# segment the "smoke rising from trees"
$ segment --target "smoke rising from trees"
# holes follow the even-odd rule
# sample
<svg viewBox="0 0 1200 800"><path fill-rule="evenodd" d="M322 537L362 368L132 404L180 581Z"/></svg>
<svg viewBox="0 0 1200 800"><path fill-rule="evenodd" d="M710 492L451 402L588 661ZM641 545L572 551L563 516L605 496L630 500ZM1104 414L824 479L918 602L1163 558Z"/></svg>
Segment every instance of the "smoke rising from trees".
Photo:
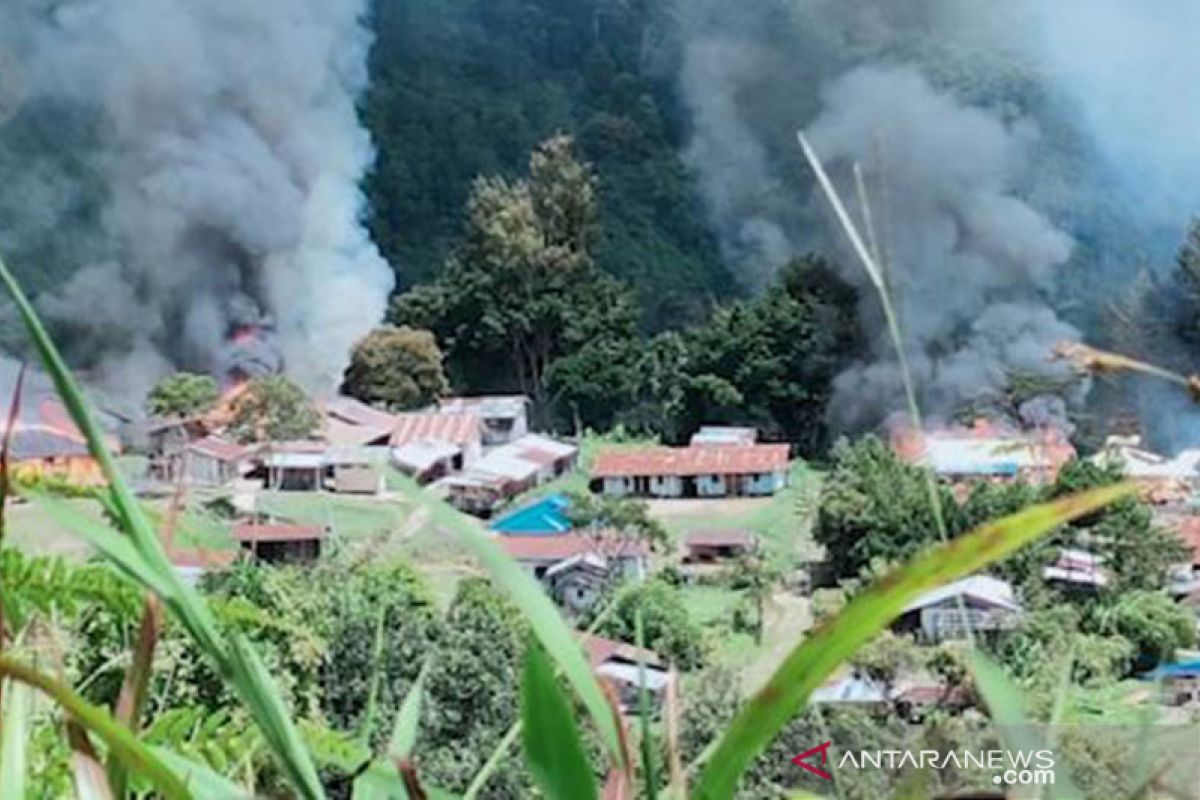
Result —
<svg viewBox="0 0 1200 800"><path fill-rule="evenodd" d="M365 0L165 0L72 0L54 5L18 0L16 9L7 9L0 44L21 61L28 84L24 107L0 134L0 160L17 179L0 192L0 236L23 275L39 290L38 304L61 334L73 356L104 388L137 397L162 373L175 368L220 372L231 332L248 325L267 326L289 373L314 390L333 388L347 360L350 345L382 318L394 277L359 223L362 202L358 182L373 158L371 142L356 116L355 98L366 83L365 57L371 40L361 21Z"/></svg>
<svg viewBox="0 0 1200 800"><path fill-rule="evenodd" d="M851 162L862 164L912 361L927 410L948 415L961 403L1001 389L1009 372L1058 375L1045 358L1055 341L1081 335L1104 341L1102 310L1148 261L1165 266L1189 216L1200 208L1200 180L1167 181L1200 133L1195 105L1172 101L1200 81L1200 61L1188 43L1185 21L1200 13L1190 7L1177 16L1128 2L1082 2L967 5L951 0L917 0L911 3L762 0L735 6L711 0L676 4L678 82L693 126L686 155L705 192L711 219L747 285L758 286L788 256L812 250L840 253L845 276L865 288L865 279L814 187L793 139L796 128L806 129L850 205L856 207ZM864 291L862 311L873 342L871 357L841 375L830 413L845 427L872 425L903 404L897 368L875 299Z"/></svg>

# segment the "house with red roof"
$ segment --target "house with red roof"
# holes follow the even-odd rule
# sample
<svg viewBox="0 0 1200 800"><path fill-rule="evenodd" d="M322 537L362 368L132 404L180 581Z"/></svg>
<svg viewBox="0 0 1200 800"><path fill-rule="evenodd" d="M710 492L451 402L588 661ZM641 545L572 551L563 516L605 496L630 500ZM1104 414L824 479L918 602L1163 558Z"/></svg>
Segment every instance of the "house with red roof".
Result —
<svg viewBox="0 0 1200 800"><path fill-rule="evenodd" d="M592 470L592 488L611 496L636 496L666 498L752 496L765 496L773 494L786 486L788 478L789 446L785 444L730 444L721 446L695 445L684 447L650 447L609 449L599 453Z"/></svg>
<svg viewBox="0 0 1200 800"><path fill-rule="evenodd" d="M530 401L526 395L490 395L443 398L438 401L439 413L451 415L458 414L470 414L480 418L482 425L483 444L490 447L508 444L529 434L528 424Z"/></svg>
<svg viewBox="0 0 1200 800"><path fill-rule="evenodd" d="M579 637L592 669L600 679L610 684L615 690L623 712L629 714L636 713L639 707L639 693L643 680L652 703L659 707L675 675L655 652L619 641L584 633Z"/></svg>
<svg viewBox="0 0 1200 800"><path fill-rule="evenodd" d="M268 563L292 563L312 561L320 556L323 544L327 537L325 528L319 526L277 523L242 522L234 526L231 536L241 547L255 558Z"/></svg>
<svg viewBox="0 0 1200 800"><path fill-rule="evenodd" d="M532 573L559 604L572 613L582 613L592 606L606 587L615 581L627 578L640 579L646 574L648 549L644 543L612 532L601 532L589 536L573 533L555 535L497 536L494 541L512 558Z"/></svg>
<svg viewBox="0 0 1200 800"><path fill-rule="evenodd" d="M47 391L31 388L27 383L22 392L12 428L8 435L8 455L10 468L14 477L36 478L51 477L64 480L80 486L93 486L106 483L99 465L91 455L84 437L58 398ZM7 402L0 412L0 437L4 436L8 426L10 411ZM119 447L115 437L106 437L109 449L119 452Z"/></svg>

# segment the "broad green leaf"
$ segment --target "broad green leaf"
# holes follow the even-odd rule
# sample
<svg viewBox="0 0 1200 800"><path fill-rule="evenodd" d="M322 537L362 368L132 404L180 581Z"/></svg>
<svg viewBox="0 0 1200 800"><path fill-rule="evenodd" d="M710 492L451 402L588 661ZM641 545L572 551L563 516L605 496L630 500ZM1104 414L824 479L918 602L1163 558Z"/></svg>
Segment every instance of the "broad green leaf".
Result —
<svg viewBox="0 0 1200 800"><path fill-rule="evenodd" d="M111 757L119 758L131 772L142 775L152 783L163 797L187 799L192 797L180 778L126 728L116 721L107 710L89 703L60 681L8 656L2 656L0 660L0 676L5 676L42 692L57 704L84 728L104 742Z"/></svg>
<svg viewBox="0 0 1200 800"><path fill-rule="evenodd" d="M874 583L833 618L815 629L801 644L792 650L761 690L740 711L717 742L701 757L706 760L694 790L694 798L721 800L732 797L741 776L752 759L761 753L782 727L803 708L812 691L824 683L834 670L901 613L904 607L924 593L982 569L1059 526L1133 492L1134 486L1120 483L1036 506L979 527L971 532L929 550Z"/></svg>
<svg viewBox="0 0 1200 800"><path fill-rule="evenodd" d="M409 757L416 744L421 712L421 705L425 679L428 668L428 662L422 668L406 696L396 717L388 747L388 754L395 758Z"/></svg>
<svg viewBox="0 0 1200 800"><path fill-rule="evenodd" d="M251 794L227 778L217 773L208 766L184 757L165 748L154 748L155 754L179 775L197 800L249 800Z"/></svg>
<svg viewBox="0 0 1200 800"><path fill-rule="evenodd" d="M576 638L549 597L535 579L508 556L482 531L446 504L428 496L411 480L405 480L402 485L406 495L425 507L437 523L457 533L484 565L493 579L509 596L518 607L545 651L549 653L588 711L613 761L625 767L626 760L613 714Z"/></svg>
<svg viewBox="0 0 1200 800"><path fill-rule="evenodd" d="M655 746L651 726L651 705L646 684L645 662L639 657L638 664L638 673L639 685L638 689L639 715L641 726L641 740L642 772L645 797L649 800L654 800L657 794L657 783ZM635 641L640 650L645 647L643 611L639 606L635 611Z"/></svg>
<svg viewBox="0 0 1200 800"><path fill-rule="evenodd" d="M371 764L370 768L354 782L354 800L385 800L390 798L409 799L394 759L408 758L415 746L420 719L422 695L425 677L428 666L428 661L407 694L396 717L388 747L388 754L392 760L378 760Z"/></svg>
<svg viewBox="0 0 1200 800"><path fill-rule="evenodd" d="M586 800L597 797L595 778L582 745L569 702L558 684L552 667L539 645L531 641L526 651L521 688L522 739L526 765L543 795L550 800Z"/></svg>
<svg viewBox="0 0 1200 800"><path fill-rule="evenodd" d="M1009 679L1001 667L984 654L976 650L971 652L969 662L976 685L987 706L992 720L1000 737L1009 751L1030 753L1050 748L1048 743L1024 712L1025 698ZM1075 786L1067 769L1055 761L1054 794L1064 797L1083 797L1087 796ZM1036 797L1040 795L1040 786L1016 787L1010 797Z"/></svg>
<svg viewBox="0 0 1200 800"><path fill-rule="evenodd" d="M84 436L90 452L100 466L110 488L106 506L118 520L132 547L117 545L118 537L97 533L100 528L94 521L68 517L71 528L98 546L104 556L149 590L158 593L226 682L247 705L292 787L307 800L323 800L325 795L308 752L300 745L299 735L272 680L250 648L234 636L226 642L206 604L173 568L147 515L130 490L108 450L103 432L91 416L83 393L14 277L0 258L0 280L8 290L54 384L71 417ZM141 559L131 555L131 548Z"/></svg>
<svg viewBox="0 0 1200 800"><path fill-rule="evenodd" d="M26 747L32 703L31 692L28 686L5 680L0 682L3 689L3 707L0 711L0 798L23 798L25 794L27 763Z"/></svg>

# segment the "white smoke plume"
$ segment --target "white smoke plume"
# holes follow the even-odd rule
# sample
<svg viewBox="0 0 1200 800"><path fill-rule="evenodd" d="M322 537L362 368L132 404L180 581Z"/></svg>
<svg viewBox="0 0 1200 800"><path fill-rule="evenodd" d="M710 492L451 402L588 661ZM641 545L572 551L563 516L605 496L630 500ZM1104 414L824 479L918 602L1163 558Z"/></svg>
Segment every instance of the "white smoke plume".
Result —
<svg viewBox="0 0 1200 800"><path fill-rule="evenodd" d="M886 227L880 232L887 248L888 276L916 383L928 409L948 414L965 401L1003 390L1011 372L1042 373L1052 370L1048 357L1055 342L1077 336L1075 329L1059 320L1038 294L1051 286L1053 270L1070 256L1071 239L1013 193L1014 179L1024 170L1025 148L1032 131L1021 123L1007 126L982 111L964 106L933 90L918 72L909 68L862 67L832 82L823 93L825 110L807 130L815 148L832 168L858 163L865 169L868 186L886 187ZM875 323L872 360L848 370L838 378L832 407L839 422L851 426L876 423L893 409L901 390L890 340L883 325ZM876 319L875 298L856 260L843 258L845 276L862 289L864 319Z"/></svg>
<svg viewBox="0 0 1200 800"><path fill-rule="evenodd" d="M750 287L760 287L787 258L809 251L837 252L844 277L862 289L861 313L872 346L868 357L838 377L830 412L839 427L858 428L877 424L904 404L896 359L874 293L814 186L793 137L803 127L850 205L857 208L851 164L861 164L874 212L875 228L890 265L890 281L922 403L931 414L948 416L965 402L997 395L1013 373L1059 375L1047 358L1055 342L1080 335L1052 309L1064 265L1072 258L1073 238L1040 209L1082 206L1065 198L1083 193L1064 184L1069 168L1045 169L1062 141L1043 142L1033 109L1046 97L1030 56L1013 42L1026 17L996 13L946 0L835 2L831 0L763 0L733 5L710 0L676 4L679 84L693 124L685 156L697 176L724 247Z"/></svg>
<svg viewBox="0 0 1200 800"><path fill-rule="evenodd" d="M27 210L18 221L39 221L34 230L8 231L0 218L0 239L76 235L67 212L74 192L98 195L97 231L78 231L81 258L61 285L45 288L37 302L52 321L73 332L74 351L83 352L101 385L127 397L139 396L160 375L177 367L218 372L232 331L246 325L267 325L288 373L315 391L335 386L352 343L382 318L394 277L359 222L363 199L357 183L373 159L372 142L356 116L355 100L367 81L365 62L371 39L362 22L366 0L67 0L59 4L11 0L0 41L21 60L28 83L26 105L77 110L95 122L88 152L73 152L77 169L49 171L41 217Z"/></svg>

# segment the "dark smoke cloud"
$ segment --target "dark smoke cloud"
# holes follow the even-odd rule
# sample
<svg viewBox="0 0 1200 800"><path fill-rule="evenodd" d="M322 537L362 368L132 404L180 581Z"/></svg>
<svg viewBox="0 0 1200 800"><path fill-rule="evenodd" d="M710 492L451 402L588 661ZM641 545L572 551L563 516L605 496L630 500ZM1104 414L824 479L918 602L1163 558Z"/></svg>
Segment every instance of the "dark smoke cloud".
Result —
<svg viewBox="0 0 1200 800"><path fill-rule="evenodd" d="M1060 321L1038 295L1052 283L1054 269L1070 255L1071 239L1012 193L1013 176L1023 169L1025 141L1034 134L1025 125L1005 126L991 116L937 93L915 69L862 67L832 82L823 93L825 111L808 128L814 147L832 168L859 162L864 168L867 186L885 187L887 201L879 204L891 288L917 384L930 411L945 412L977 396L1002 390L1011 370L1038 373L1051 369L1047 357L1055 342L1078 335L1072 327ZM837 379L833 408L839 421L850 427L876 423L893 410L901 388L886 327L877 323L872 361L853 367ZM854 258L844 258L846 276L861 287L866 320L877 318L874 294Z"/></svg>
<svg viewBox="0 0 1200 800"><path fill-rule="evenodd" d="M1187 42L1195 7L1173 16L1141 4L1102 0L1094 20L1091 2L966 4L952 0L837 2L833 0L758 0L741 4L694 0L676 4L678 79L693 126L686 155L700 182L725 251L751 287L760 287L786 258L810 250L838 253L850 280L866 285L795 146L794 131L806 129L853 207L852 161L863 166L881 240L886 247L909 356L930 412L946 415L960 402L999 390L1010 371L1059 374L1045 359L1056 340L1086 335L1103 340L1102 310L1147 260L1161 264L1178 239L1190 205L1200 211L1198 180L1146 203L1141 194L1163 186L1173 164L1193 161L1182 146L1200 134L1194 104L1167 101L1200 82L1200 60ZM841 375L831 412L846 426L871 425L902 404L896 368L875 302L867 296L861 309L875 344L872 358ZM1149 120L1184 131L1165 135L1165 151L1142 124ZM1159 80L1164 82L1139 97L1139 87ZM1121 68L1105 62L1112 47Z"/></svg>
<svg viewBox="0 0 1200 800"><path fill-rule="evenodd" d="M355 98L366 83L365 60L370 38L361 21L366 0L69 0L57 4L11 0L0 42L22 62L27 81L25 105L8 125L25 124L40 133L38 155L0 188L0 207L20 208L12 218L0 218L0 241L22 252L50 237L74 241L71 249L58 248L59 278L44 286L38 303L101 385L135 398L155 379L175 367L218 371L231 329L248 324L270 325L289 373L315 390L335 386L351 343L382 317L394 277L359 223L363 200L357 183L374 155L368 136L356 117ZM20 137L0 137L0 161L19 159ZM45 117L66 124L36 124Z"/></svg>

